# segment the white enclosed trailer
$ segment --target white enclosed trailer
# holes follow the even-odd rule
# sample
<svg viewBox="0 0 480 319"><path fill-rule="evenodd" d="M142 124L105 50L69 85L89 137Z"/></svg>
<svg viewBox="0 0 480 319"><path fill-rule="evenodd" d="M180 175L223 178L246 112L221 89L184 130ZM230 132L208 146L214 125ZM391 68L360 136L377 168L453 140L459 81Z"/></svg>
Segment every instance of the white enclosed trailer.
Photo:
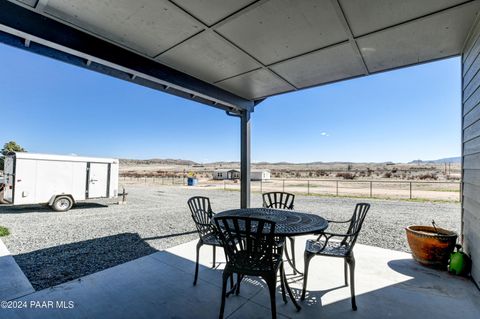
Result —
<svg viewBox="0 0 480 319"><path fill-rule="evenodd" d="M40 204L47 204L57 211L68 211L76 202L88 199L105 198L114 198L118 196L118 181L119 163L118 159L70 156L16 152L6 155L4 169L4 180L5 188L3 198L5 202L15 205Z"/></svg>

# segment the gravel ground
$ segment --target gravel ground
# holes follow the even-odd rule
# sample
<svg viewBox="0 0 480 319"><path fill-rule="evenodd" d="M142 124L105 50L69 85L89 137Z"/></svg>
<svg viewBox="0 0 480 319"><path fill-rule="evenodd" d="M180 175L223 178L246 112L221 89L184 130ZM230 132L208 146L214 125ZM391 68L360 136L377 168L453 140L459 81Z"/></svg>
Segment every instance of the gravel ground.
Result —
<svg viewBox="0 0 480 319"><path fill-rule="evenodd" d="M159 186L136 186L128 185L129 196L127 205L83 203L66 213L57 213L43 207L16 207L0 206L0 225L8 227L12 235L2 238L19 265L31 282L35 289L42 289L93 273L196 238L195 229L186 205L187 198L196 195L210 196L214 212L239 207L239 193L235 191L189 189L185 187ZM426 203L385 200L363 200L370 202L372 206L360 235L358 242L390 249L408 251L404 230L409 224L429 224L433 218L439 227L460 231L460 204L424 202ZM318 214L329 219L340 220L349 218L358 199L309 196L296 196L295 209ZM252 206L261 206L261 194L252 194Z"/></svg>

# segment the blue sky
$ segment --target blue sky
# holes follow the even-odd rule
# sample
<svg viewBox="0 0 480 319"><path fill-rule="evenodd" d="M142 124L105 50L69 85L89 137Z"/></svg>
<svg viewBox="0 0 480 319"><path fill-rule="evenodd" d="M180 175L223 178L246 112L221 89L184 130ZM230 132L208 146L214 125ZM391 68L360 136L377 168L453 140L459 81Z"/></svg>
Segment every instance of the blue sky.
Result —
<svg viewBox="0 0 480 319"><path fill-rule="evenodd" d="M32 152L132 158L182 158L201 162L220 161L235 161L239 159L239 120L228 116L222 111L36 55L0 44L0 101L1 123L0 144L13 139ZM455 58L272 97L260 104L252 115L252 161L283 161L296 162L329 161L380 162L385 161L405 162L417 159L433 159L460 155L460 58Z"/></svg>

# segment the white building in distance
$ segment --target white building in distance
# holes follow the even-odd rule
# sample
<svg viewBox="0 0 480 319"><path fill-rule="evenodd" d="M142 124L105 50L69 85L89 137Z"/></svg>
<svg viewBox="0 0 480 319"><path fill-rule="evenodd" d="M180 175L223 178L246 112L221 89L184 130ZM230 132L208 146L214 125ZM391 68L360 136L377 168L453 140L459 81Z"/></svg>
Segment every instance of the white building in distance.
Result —
<svg viewBox="0 0 480 319"><path fill-rule="evenodd" d="M229 180L240 179L240 170L234 169L218 169L213 172L213 179L216 180Z"/></svg>
<svg viewBox="0 0 480 319"><path fill-rule="evenodd" d="M236 169L216 169L213 173L213 179L216 180L231 180L240 179L240 170ZM270 171L266 169L261 169L263 170L252 170L251 173L251 180L254 181L258 181L269 180L271 177Z"/></svg>
<svg viewBox="0 0 480 319"><path fill-rule="evenodd" d="M254 181L260 181L269 180L271 177L270 171L266 169L263 169L259 170L252 170L251 173L251 180Z"/></svg>

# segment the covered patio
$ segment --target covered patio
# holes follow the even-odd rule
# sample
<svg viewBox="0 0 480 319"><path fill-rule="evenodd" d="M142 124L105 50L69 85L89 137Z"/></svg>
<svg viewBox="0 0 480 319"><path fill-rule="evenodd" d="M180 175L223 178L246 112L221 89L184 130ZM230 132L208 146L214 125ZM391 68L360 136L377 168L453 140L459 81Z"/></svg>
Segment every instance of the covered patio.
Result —
<svg viewBox="0 0 480 319"><path fill-rule="evenodd" d="M203 249L200 259L202 264L197 285L192 287L196 241L192 241L73 281L26 295L14 300L20 303L27 303L26 309L0 309L0 318L217 318L221 291L221 274L225 261L222 253L218 254L218 264L212 269L210 249ZM470 280L427 268L416 264L407 253L358 244L355 248L358 269L356 283L358 311L351 311L349 287L343 284L343 261L335 258L317 258L312 261L308 293L305 300L299 303L302 308L298 313L290 301L284 305L277 286L277 318L348 318L456 318L475 319L480 316L480 292ZM263 281L252 277L244 279L240 295L227 297L225 318L270 318L268 291ZM302 285L301 275L293 276L291 268L286 268L287 276L295 295L299 297ZM307 237L299 237L296 251L302 252ZM49 306L48 302L65 303L65 308ZM301 252L297 257L301 268L303 268ZM74 308L69 308L68 301L74 301Z"/></svg>
<svg viewBox="0 0 480 319"><path fill-rule="evenodd" d="M455 56L462 56L462 156L463 168L462 229L461 240L473 261L472 280L457 277L419 266L405 253L360 245L356 245L358 312L352 312L349 303L349 289L343 285L342 261L330 258L317 258L312 262L308 296L298 313L290 303L285 305L277 298L279 317L308 318L315 316L329 318L401 318L405 317L480 318L480 295L476 285L480 284L480 106L480 45L479 0L409 1L342 0L314 1L263 0L230 1L146 0L142 1L0 0L0 42L127 81L214 107L240 119L241 162L241 183L240 208L250 207L251 139L250 128L255 108L267 97ZM9 287L2 287L5 300L24 301L66 301L65 309L37 308L0 310L0 318L132 318L213 318L218 316L222 262L212 270L209 263L211 250L205 249L200 259L203 265L198 286L192 287L196 243L190 242L48 289L32 292L6 252L1 258L8 261L1 276L11 276L19 281L10 283L10 287L21 287L24 293L8 294ZM228 297L225 318L269 317L268 295L262 282L253 278L247 280L240 295ZM301 264L306 238L296 240L297 261ZM298 296L303 278L290 275L288 280ZM75 301L75 306L69 309L67 301Z"/></svg>

